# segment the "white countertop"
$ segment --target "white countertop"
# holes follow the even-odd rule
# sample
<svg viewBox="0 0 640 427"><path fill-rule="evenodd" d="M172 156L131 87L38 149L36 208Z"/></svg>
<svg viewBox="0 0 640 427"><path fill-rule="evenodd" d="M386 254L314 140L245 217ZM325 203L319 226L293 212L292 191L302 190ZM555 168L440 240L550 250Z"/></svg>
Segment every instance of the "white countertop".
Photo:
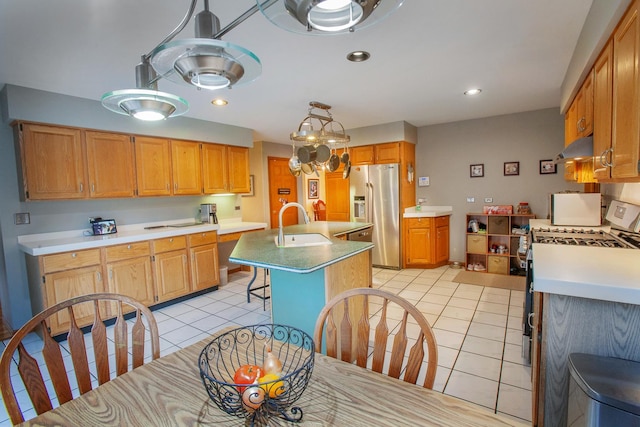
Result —
<svg viewBox="0 0 640 427"><path fill-rule="evenodd" d="M403 216L405 218L435 217L440 216L448 216L453 213L452 206L430 206L422 205L420 211L417 211L415 206L411 207L405 209Z"/></svg>
<svg viewBox="0 0 640 427"><path fill-rule="evenodd" d="M533 244L534 282L533 287L535 291L555 294L640 305L640 249L607 248L545 244Z"/></svg>
<svg viewBox="0 0 640 427"><path fill-rule="evenodd" d="M156 222L117 226L118 232L114 234L100 236L84 235L87 230L76 230L18 236L18 245L21 251L33 256L37 256L70 251L95 248L120 244L169 237L208 231L216 231L220 234L224 234L266 228L266 223L243 222L239 219L221 220L219 224L196 224L186 227L170 227L150 229L144 229L150 226L182 224L194 222L193 218Z"/></svg>

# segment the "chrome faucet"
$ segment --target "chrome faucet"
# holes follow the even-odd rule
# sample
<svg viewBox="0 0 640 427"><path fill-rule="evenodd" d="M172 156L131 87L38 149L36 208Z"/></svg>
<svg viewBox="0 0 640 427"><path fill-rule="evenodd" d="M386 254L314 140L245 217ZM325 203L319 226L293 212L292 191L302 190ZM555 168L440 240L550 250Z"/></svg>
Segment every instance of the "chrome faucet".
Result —
<svg viewBox="0 0 640 427"><path fill-rule="evenodd" d="M305 209L302 205L296 202L291 202L283 205L279 212L279 227L277 245L279 247L284 247L284 235L282 221L283 212L288 208L292 206L298 207L302 211L305 223L305 224L309 224L309 218Z"/></svg>

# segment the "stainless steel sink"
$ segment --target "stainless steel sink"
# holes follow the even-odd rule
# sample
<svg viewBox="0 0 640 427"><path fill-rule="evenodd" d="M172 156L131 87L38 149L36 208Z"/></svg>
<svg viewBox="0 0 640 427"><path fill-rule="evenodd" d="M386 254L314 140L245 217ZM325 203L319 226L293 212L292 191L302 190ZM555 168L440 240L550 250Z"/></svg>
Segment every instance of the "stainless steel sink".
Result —
<svg viewBox="0 0 640 427"><path fill-rule="evenodd" d="M329 239L323 235L318 233L301 233L299 234L285 234L284 236L283 245L278 246L278 240L277 236L274 237L275 245L281 248L306 247L311 246L317 246L330 245L334 243Z"/></svg>

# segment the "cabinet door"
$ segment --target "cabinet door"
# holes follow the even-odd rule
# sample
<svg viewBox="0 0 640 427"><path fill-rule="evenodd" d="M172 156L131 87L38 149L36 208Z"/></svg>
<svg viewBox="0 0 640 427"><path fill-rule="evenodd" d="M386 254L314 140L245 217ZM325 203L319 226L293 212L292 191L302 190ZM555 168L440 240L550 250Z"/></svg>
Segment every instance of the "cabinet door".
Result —
<svg viewBox="0 0 640 427"><path fill-rule="evenodd" d="M327 221L350 221L349 190L349 179L343 179L343 171L338 172L325 172L326 196L326 217Z"/></svg>
<svg viewBox="0 0 640 427"><path fill-rule="evenodd" d="M246 193L250 192L249 171L249 150L245 147L241 147L227 146L229 183L229 191L233 193Z"/></svg>
<svg viewBox="0 0 640 427"><path fill-rule="evenodd" d="M83 145L80 130L69 128L28 124L21 124L20 142L22 155L25 195L26 200L67 199L76 199L85 198L87 194Z"/></svg>
<svg viewBox="0 0 640 427"><path fill-rule="evenodd" d="M171 195L171 158L170 143L167 139L143 137L135 137L135 151L136 171L138 190L138 196L166 196Z"/></svg>
<svg viewBox="0 0 640 427"><path fill-rule="evenodd" d="M178 195L197 195L202 194L202 180L201 169L200 144L195 142L173 140L171 143L172 176L173 180L173 194Z"/></svg>
<svg viewBox="0 0 640 427"><path fill-rule="evenodd" d="M431 241L431 229L428 227L412 227L407 229L407 240L408 244L407 253L407 264L432 264Z"/></svg>
<svg viewBox="0 0 640 427"><path fill-rule="evenodd" d="M102 265L74 269L44 275L44 285L46 297L46 308L70 298L93 293L104 292L104 285L102 279ZM74 314L77 324L81 327L93 323L93 310L90 302L74 308ZM53 334L61 333L69 328L69 318L67 312L64 310L49 318L49 326Z"/></svg>
<svg viewBox="0 0 640 427"><path fill-rule="evenodd" d="M436 229L435 256L435 263L448 262L449 258L449 225L445 226L438 226Z"/></svg>
<svg viewBox="0 0 640 427"><path fill-rule="evenodd" d="M192 291L195 291L211 287L220 283L219 282L218 251L217 244L209 244L190 249L191 257Z"/></svg>
<svg viewBox="0 0 640 427"><path fill-rule="evenodd" d="M110 292L127 295L140 301L147 306L154 304L154 297L151 261L149 256L144 256L115 262L107 264L108 290Z"/></svg>
<svg viewBox="0 0 640 427"><path fill-rule="evenodd" d="M638 2L634 1L619 25L613 36L613 121L612 135L613 157L613 167L611 172L612 178L626 178L638 176L638 166L640 141L639 122L639 78L638 65L639 57L639 35Z"/></svg>
<svg viewBox="0 0 640 427"><path fill-rule="evenodd" d="M375 158L373 145L367 145L354 147L349 148L350 161L352 165L369 165L374 164Z"/></svg>
<svg viewBox="0 0 640 427"><path fill-rule="evenodd" d="M590 71L576 97L577 109L577 136L582 137L590 135L593 131L593 73Z"/></svg>
<svg viewBox="0 0 640 427"><path fill-rule="evenodd" d="M202 163L203 189L205 194L228 193L228 165L226 151L226 147L222 145L202 143Z"/></svg>
<svg viewBox="0 0 640 427"><path fill-rule="evenodd" d="M111 133L87 131L85 135L87 151L87 163L89 178L90 196L94 198L134 197L135 193L135 173L133 144L129 135Z"/></svg>
<svg viewBox="0 0 640 427"><path fill-rule="evenodd" d="M374 147L375 149L375 164L379 164L400 163L400 143L395 142L393 143L376 144Z"/></svg>
<svg viewBox="0 0 640 427"><path fill-rule="evenodd" d="M567 146L577 139L578 134L577 125L578 118L577 115L577 102L575 98L565 115L565 147Z"/></svg>
<svg viewBox="0 0 640 427"><path fill-rule="evenodd" d="M610 41L601 53L594 66L594 125L593 133L594 155L594 178L601 180L610 178L610 167L606 165L610 158L612 123L612 93L613 89L612 76L612 44Z"/></svg>
<svg viewBox="0 0 640 427"><path fill-rule="evenodd" d="M157 298L157 302L167 301L187 294L190 290L189 275L187 259L187 251L184 249L155 255L154 269L155 271L155 279Z"/></svg>

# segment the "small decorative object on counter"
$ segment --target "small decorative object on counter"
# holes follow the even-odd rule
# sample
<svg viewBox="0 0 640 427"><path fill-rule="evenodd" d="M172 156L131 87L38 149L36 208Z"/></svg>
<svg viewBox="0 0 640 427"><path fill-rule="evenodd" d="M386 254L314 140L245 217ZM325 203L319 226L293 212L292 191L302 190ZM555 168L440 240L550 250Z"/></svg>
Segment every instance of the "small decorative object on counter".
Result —
<svg viewBox="0 0 640 427"><path fill-rule="evenodd" d="M210 398L220 409L229 414L246 419L248 425L268 425L270 418L276 416L290 422L298 422L302 420L303 412L301 408L293 405L301 396L307 385L313 371L315 346L312 338L303 331L289 326L270 324L264 324L244 327L232 330L213 339L202 351L199 358L200 377ZM253 378L249 375L253 369L256 373Z"/></svg>
<svg viewBox="0 0 640 427"><path fill-rule="evenodd" d="M517 209L517 213L520 214L531 214L532 211L527 202L520 202L518 205Z"/></svg>

